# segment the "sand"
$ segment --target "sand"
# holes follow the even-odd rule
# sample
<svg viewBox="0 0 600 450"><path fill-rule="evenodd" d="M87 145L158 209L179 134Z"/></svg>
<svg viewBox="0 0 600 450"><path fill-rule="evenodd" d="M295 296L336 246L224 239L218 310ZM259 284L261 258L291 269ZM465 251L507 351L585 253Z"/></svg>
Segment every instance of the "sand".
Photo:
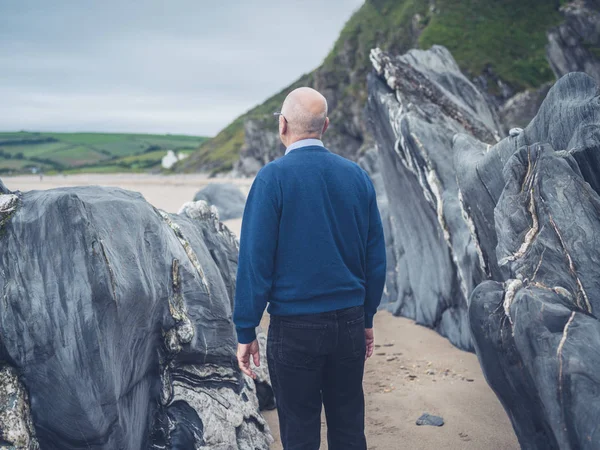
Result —
<svg viewBox="0 0 600 450"><path fill-rule="evenodd" d="M370 450L423 449L519 449L518 443L508 418L496 397L486 383L475 355L459 350L438 334L407 319L395 317L382 310L375 318L376 353L367 363L364 383L366 400L366 430ZM191 201L198 190L209 182L233 182L247 193L252 179L210 179L203 175L91 174L65 176L44 176L43 181L34 176L4 177L3 181L9 189L21 191L93 184L120 187L141 192L148 201L158 208L176 213L184 202ZM417 427L414 422L424 412L443 416L446 424L442 427ZM274 435L278 438L277 413L272 411L265 414ZM238 236L241 225L240 218L225 222ZM323 425L322 449L326 449L325 429ZM277 441L271 449L282 449L281 443Z"/></svg>
<svg viewBox="0 0 600 450"><path fill-rule="evenodd" d="M205 175L199 174L164 175L142 174L78 174L76 175L62 175L44 176L42 180L37 176L26 176L2 177L4 183L9 189L22 191L48 189L60 187L92 185L115 186L130 190L141 192L146 199L155 206L168 212L176 213L183 203L193 200L194 196L201 188L210 183L232 183L238 185L243 192L247 194L253 179L209 178Z"/></svg>

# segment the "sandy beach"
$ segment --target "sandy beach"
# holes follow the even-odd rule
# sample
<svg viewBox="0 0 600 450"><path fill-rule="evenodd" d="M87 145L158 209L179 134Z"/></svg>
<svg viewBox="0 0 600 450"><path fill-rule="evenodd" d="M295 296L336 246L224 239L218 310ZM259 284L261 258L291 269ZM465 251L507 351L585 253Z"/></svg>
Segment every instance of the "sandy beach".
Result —
<svg viewBox="0 0 600 450"><path fill-rule="evenodd" d="M459 350L438 334L407 319L395 317L383 310L375 316L376 354L368 361L365 374L366 416L367 439L371 450L420 449L519 449L518 444L508 418L496 397L486 383L475 355ZM9 189L22 191L94 184L120 187L141 192L150 203L169 212L177 212L183 203L191 201L198 190L210 182L231 182L247 193L252 179L210 179L203 175L182 175L114 174L108 175L90 174L67 176L46 176L41 180L35 176L5 177L1 179ZM416 426L415 421L424 412L442 416L446 422L443 427ZM273 410L265 414L276 438L278 437L277 414ZM225 222L238 236L241 225L240 218ZM277 441L271 448L282 449L281 444ZM327 449L324 433L322 448Z"/></svg>

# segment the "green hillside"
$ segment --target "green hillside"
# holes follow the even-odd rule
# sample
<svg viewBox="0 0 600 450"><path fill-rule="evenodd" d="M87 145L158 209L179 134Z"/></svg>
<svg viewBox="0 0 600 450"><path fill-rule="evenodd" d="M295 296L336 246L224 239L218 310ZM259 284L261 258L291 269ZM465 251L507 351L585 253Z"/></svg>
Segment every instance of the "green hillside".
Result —
<svg viewBox="0 0 600 450"><path fill-rule="evenodd" d="M332 124L351 119L349 111L354 106L362 107L366 99L366 75L371 69L368 52L375 47L399 54L415 47L426 49L437 43L449 48L463 71L472 77L483 75L488 82L490 94L498 94L498 79L516 91L540 86L554 77L545 57L546 31L562 21L558 8L565 0L502 0L367 0L346 24L322 65L309 75L304 75L295 83L235 120L214 138L202 144L196 153L178 164L178 169L184 171L211 170L215 172L230 169L237 159L244 140L244 121L249 118L258 118L279 108L286 92L299 85L309 85L321 90L334 91ZM343 128L332 133L346 133Z"/></svg>
<svg viewBox="0 0 600 450"><path fill-rule="evenodd" d="M206 138L202 137L173 135L121 134L99 133L48 133L26 132L0 132L0 173L14 173L29 172L33 169L40 169L45 172L61 171L66 172L109 172L140 171L160 167L162 157L171 149L177 152L192 153Z"/></svg>

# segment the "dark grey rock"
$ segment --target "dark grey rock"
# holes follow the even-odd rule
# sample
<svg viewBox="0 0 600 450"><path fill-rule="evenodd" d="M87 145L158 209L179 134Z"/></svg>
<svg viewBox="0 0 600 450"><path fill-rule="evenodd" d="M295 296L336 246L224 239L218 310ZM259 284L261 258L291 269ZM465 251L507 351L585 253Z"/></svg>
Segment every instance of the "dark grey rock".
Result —
<svg viewBox="0 0 600 450"><path fill-rule="evenodd" d="M595 1L587 1L577 0L569 3L561 7L560 10L565 19L563 23L548 32L547 58L554 73L559 77L571 72L584 72L590 75L600 82L600 59L595 51L600 47L600 5Z"/></svg>
<svg viewBox="0 0 600 450"><path fill-rule="evenodd" d="M213 205L218 209L219 219L223 221L242 217L244 209L246 198L239 188L233 184L229 183L211 183L206 186L195 195L194 201L205 200L209 205Z"/></svg>
<svg viewBox="0 0 600 450"><path fill-rule="evenodd" d="M456 135L453 141L456 175L465 207L471 222L472 239L476 242L489 277L499 281L503 279L497 264L496 253L497 240L493 217L495 208L505 184L502 172L507 162L518 149L534 143L549 143L553 148L567 150L576 160L585 179L596 191L600 192L600 173L596 168L600 162L598 150L600 146L600 107L598 109L597 86L593 79L583 73L573 73L562 78L554 85L533 121L524 130L515 133L494 146L494 151L490 151L490 146L481 142L469 135Z"/></svg>
<svg viewBox="0 0 600 450"><path fill-rule="evenodd" d="M416 425L422 426L423 425L433 426L440 427L444 425L444 420L442 417L438 416L431 415L427 413L425 413L419 417L416 422Z"/></svg>
<svg viewBox="0 0 600 450"><path fill-rule="evenodd" d="M373 183L376 190L378 207L380 212L386 241L386 254L388 273L387 280L395 280L395 269L397 265L397 249L395 243L396 240L395 235L399 232L390 214L388 198L380 166L380 159L376 148L369 148L358 161L358 164L367 172ZM394 302L398 296L395 283L386 283L382 298L382 304Z"/></svg>
<svg viewBox="0 0 600 450"><path fill-rule="evenodd" d="M378 50L372 52L371 57L378 75L369 77L368 115L379 153L381 172L388 200L391 231L385 236L395 253L386 286L387 290L395 294L390 307L393 313L413 318L419 323L435 329L462 349L472 349L467 317L467 298L475 287L486 275L475 241L471 237L461 204L453 163L452 140L455 133L467 133L489 142L497 142L502 128L493 108L471 82L463 76L450 53L443 47L435 46L429 51L414 50L401 57L392 57Z"/></svg>
<svg viewBox="0 0 600 450"><path fill-rule="evenodd" d="M11 192L6 187L0 179L0 194L7 194Z"/></svg>
<svg viewBox="0 0 600 450"><path fill-rule="evenodd" d="M486 378L506 409L523 449L591 449L600 447L600 438L595 419L600 411L600 377L597 370L600 360L600 324L596 315L600 308L600 280L597 275L597 262L600 258L596 241L600 235L600 212L598 147L600 143L598 88L593 79L581 72L562 77L550 91L538 114L528 127L515 133L491 148L469 136L459 135L454 139L455 165L465 208L471 212L472 228L493 280L480 284L471 295L469 317L475 348Z"/></svg>
<svg viewBox="0 0 600 450"><path fill-rule="evenodd" d="M253 369L257 376L255 381L256 387L256 392L260 410L271 410L276 409L274 393L271 382L268 366L266 359L267 340L267 336L261 327L257 327L256 330L257 339L259 343L261 362L260 366Z"/></svg>
<svg viewBox="0 0 600 450"><path fill-rule="evenodd" d="M470 319L477 352L486 378L506 408L522 447L540 449L587 449L598 448L600 441L596 418L600 412L599 377L597 368L600 363L600 324L594 314L600 307L600 283L594 262L598 257L597 246L588 244L600 233L600 198L584 180L573 157L538 144L520 149L509 161L504 170L506 185L496 208L497 254L504 273L505 282L485 282L477 288L471 298Z"/></svg>
<svg viewBox="0 0 600 450"><path fill-rule="evenodd" d="M35 436L42 449L172 449L212 447L255 449L268 447L271 440L267 425L259 412L254 383L238 371L235 354L235 335L231 317L237 261L237 241L204 202L191 203L177 216L153 209L139 194L115 188L79 187L20 193L15 209L0 229L0 285L3 291L0 312L0 360L15 370L29 397ZM0 406L5 401L6 383L0 385Z"/></svg>

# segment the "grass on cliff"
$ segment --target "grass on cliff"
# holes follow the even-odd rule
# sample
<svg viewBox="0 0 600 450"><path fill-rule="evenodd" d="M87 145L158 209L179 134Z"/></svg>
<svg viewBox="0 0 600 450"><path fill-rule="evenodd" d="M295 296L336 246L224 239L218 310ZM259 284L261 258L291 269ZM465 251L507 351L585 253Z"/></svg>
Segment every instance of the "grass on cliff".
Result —
<svg viewBox="0 0 600 450"><path fill-rule="evenodd" d="M436 0L436 11L430 13L428 26L424 30L419 40L420 47L428 48L435 44L445 45L452 53L462 70L473 76L478 75L488 68L518 91L527 88L534 88L552 80L554 76L546 59L547 31L561 22L562 18L558 11L559 3L555 1L523 0L505 0L501 2L490 0Z"/></svg>
<svg viewBox="0 0 600 450"><path fill-rule="evenodd" d="M366 101L366 75L371 69L368 52L375 46L396 54L402 54L414 45L427 50L434 44L444 45L451 51L462 70L472 77L490 70L517 91L538 86L554 78L545 56L546 32L562 21L558 8L565 0L377 0L367 0L347 22L322 66L317 69L319 80L326 80L327 87L336 89L340 94L339 104L348 104L342 100L349 96ZM278 108L287 92L297 86L311 84L312 74L301 77L298 81L234 121L213 139L203 144L197 153L178 165L180 170L191 171L208 168L216 172L229 169L238 158L244 139L243 120L269 113ZM490 85L490 94L498 93L498 86Z"/></svg>

